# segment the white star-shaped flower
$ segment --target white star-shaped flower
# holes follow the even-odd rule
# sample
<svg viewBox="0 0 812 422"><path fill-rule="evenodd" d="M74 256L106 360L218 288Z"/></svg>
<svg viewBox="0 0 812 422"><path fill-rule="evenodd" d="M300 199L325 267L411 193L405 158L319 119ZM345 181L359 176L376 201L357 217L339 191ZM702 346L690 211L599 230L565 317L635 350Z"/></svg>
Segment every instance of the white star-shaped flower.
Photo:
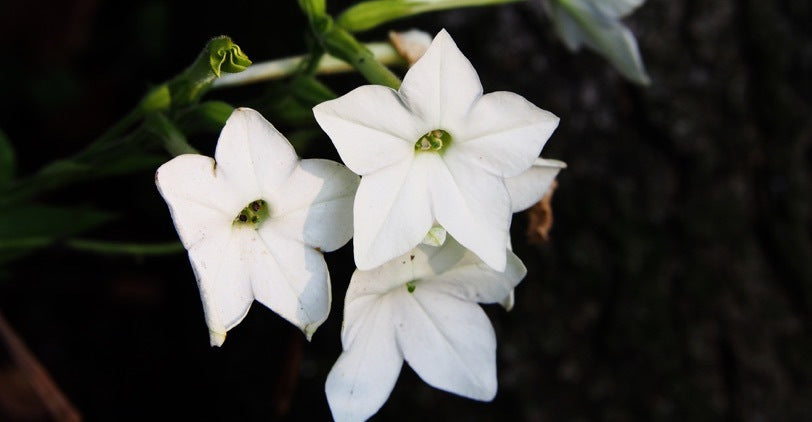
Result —
<svg viewBox="0 0 812 422"><path fill-rule="evenodd" d="M484 95L477 73L444 29L435 38L423 57L408 71L398 92L383 86L362 86L339 98L314 107L315 118L332 140L345 164L362 177L354 205L354 251L358 269L369 270L416 247L436 223L493 268L500 271L505 267L511 211L511 202L504 179L521 174L531 166L558 123L556 116L533 105L519 95L507 92L495 92Z"/></svg>
<svg viewBox="0 0 812 422"><path fill-rule="evenodd" d="M581 45L585 45L603 56L613 64L617 70L627 78L640 84L648 84L650 80L646 72L634 35L620 20L642 5L646 0L544 0L543 4L551 18L561 39L570 50L577 51Z"/></svg>
<svg viewBox="0 0 812 422"><path fill-rule="evenodd" d="M527 273L525 267L513 253L506 250L506 268L504 272L496 272L449 236L441 248L423 245L371 271L358 270L353 274L346 296L342 339L343 351L327 378L325 389L333 417L338 421L364 420L377 412L390 395L405 360L423 380L434 387L469 398L486 401L494 398L497 388L496 365L496 339L492 325L478 303L493 303L503 300Z"/></svg>
<svg viewBox="0 0 812 422"><path fill-rule="evenodd" d="M331 301L328 271L321 252L334 250L345 244L352 236L351 206L359 178L342 165L328 160L299 160L292 146L273 126L254 110L242 108L234 111L223 128L216 149L215 158L192 154L178 156L160 167L155 175L157 187L168 205L177 231L188 253L199 287L212 345L222 345L227 331L244 319L254 298L301 329L308 339L328 315Z"/></svg>

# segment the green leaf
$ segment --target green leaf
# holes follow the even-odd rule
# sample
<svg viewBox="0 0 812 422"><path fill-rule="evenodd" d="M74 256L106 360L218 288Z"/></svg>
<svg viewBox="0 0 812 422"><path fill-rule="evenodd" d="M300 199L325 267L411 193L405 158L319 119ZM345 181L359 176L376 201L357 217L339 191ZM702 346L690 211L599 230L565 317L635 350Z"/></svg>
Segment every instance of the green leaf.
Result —
<svg viewBox="0 0 812 422"><path fill-rule="evenodd" d="M390 21L429 12L469 7L495 5L515 2L520 0L412 0L371 0L356 4L348 9L338 16L336 23L347 30L353 32L359 32L371 29Z"/></svg>
<svg viewBox="0 0 812 422"><path fill-rule="evenodd" d="M13 147L7 136L0 129L0 186L4 185L11 181L15 172L15 155Z"/></svg>
<svg viewBox="0 0 812 422"><path fill-rule="evenodd" d="M73 207L62 207L28 204L0 210L0 264L23 256L38 248L48 246L59 240L100 226L113 220L114 214L89 208Z"/></svg>

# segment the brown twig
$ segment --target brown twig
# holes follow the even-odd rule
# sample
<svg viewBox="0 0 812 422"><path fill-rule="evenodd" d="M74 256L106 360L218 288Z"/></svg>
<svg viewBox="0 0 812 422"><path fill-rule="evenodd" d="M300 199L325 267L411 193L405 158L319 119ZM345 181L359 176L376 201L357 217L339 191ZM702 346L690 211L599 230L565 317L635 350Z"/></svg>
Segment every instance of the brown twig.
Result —
<svg viewBox="0 0 812 422"><path fill-rule="evenodd" d="M34 394L53 420L63 422L74 422L82 420L79 412L62 392L39 361L30 351L9 324L0 312L0 340L6 345L10 359L16 367L16 372L29 384L33 394Z"/></svg>

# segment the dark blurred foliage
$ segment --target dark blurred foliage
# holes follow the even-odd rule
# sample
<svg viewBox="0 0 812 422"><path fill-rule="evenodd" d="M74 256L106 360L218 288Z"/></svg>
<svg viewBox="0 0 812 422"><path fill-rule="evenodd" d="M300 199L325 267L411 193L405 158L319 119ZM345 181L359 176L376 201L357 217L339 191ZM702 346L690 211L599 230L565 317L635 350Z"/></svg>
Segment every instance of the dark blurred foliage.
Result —
<svg viewBox="0 0 812 422"><path fill-rule="evenodd" d="M537 3L448 12L397 22L391 28L448 29L479 71L486 91L510 90L561 116L561 124L542 154L568 162L553 202L555 221L549 244L534 246L524 241L525 216L514 219L514 245L529 269L512 312L488 306L498 337L499 393L492 404L473 402L427 387L407 366L377 420L812 420L810 312L812 305L812 234L810 223L812 56L812 6L805 0L756 1L651 0L629 19L653 81L648 89L630 85L594 53L569 54L555 38ZM257 303L220 349L210 348L196 284L184 254L157 258L100 257L52 247L0 271L0 309L71 401L88 420L191 419L213 420L328 419L329 413L323 391L325 377L338 354L343 295L353 267L350 247L326 256L332 273L334 305L330 318L308 345L297 331ZM304 21L294 2L32 1L5 3L0 18L0 128L15 142L22 176L81 148L132 107L146 89L184 69L211 35L228 34L255 62L304 52ZM119 219L87 235L103 239L165 241L177 238L165 206L155 190L151 173L85 183L40 199L51 204L82 204L118 213ZM210 94L240 106L265 91L263 85ZM306 156L337 156L324 136L300 153ZM353 75L324 79L340 94L363 81ZM203 152L211 155L216 134L191 139ZM363 40L383 39L385 29L361 34ZM348 2L329 2L332 13Z"/></svg>

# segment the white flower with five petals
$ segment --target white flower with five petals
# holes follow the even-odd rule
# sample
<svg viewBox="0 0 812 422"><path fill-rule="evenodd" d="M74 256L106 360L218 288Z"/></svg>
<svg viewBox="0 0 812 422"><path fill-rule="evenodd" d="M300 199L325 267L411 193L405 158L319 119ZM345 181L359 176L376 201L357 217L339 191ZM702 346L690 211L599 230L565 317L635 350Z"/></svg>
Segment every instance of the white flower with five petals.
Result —
<svg viewBox="0 0 812 422"><path fill-rule="evenodd" d="M343 352L328 375L325 390L333 416L337 421L363 420L375 414L390 395L405 360L423 380L434 387L469 398L486 401L494 398L497 388L496 365L496 339L492 325L478 303L493 303L503 300L527 273L525 267L513 253L506 250L506 267L504 272L494 271L475 255L449 237L441 247L421 245L406 254L370 271L357 270L353 275L346 296L342 338Z"/></svg>
<svg viewBox="0 0 812 422"><path fill-rule="evenodd" d="M369 270L408 251L421 242L434 224L438 224L491 267L499 271L505 269L512 202L504 181L529 169L558 123L556 116L533 105L519 95L507 92L495 92L484 95L477 73L444 29L435 38L426 53L408 71L399 90L373 85L360 87L337 99L320 104L314 108L315 117L335 145L344 163L362 178L354 203L354 248L356 264L360 270Z"/></svg>
<svg viewBox="0 0 812 422"><path fill-rule="evenodd" d="M227 331L244 319L254 298L301 329L308 339L328 315L331 301L328 271L321 252L334 250L345 244L352 235L351 206L359 178L340 164L327 160L299 160L291 144L256 111L244 108L235 110L222 130L216 149L215 158L191 154L178 156L160 167L155 175L157 187L168 205L178 233L188 253L199 287L212 345L222 345Z"/></svg>

